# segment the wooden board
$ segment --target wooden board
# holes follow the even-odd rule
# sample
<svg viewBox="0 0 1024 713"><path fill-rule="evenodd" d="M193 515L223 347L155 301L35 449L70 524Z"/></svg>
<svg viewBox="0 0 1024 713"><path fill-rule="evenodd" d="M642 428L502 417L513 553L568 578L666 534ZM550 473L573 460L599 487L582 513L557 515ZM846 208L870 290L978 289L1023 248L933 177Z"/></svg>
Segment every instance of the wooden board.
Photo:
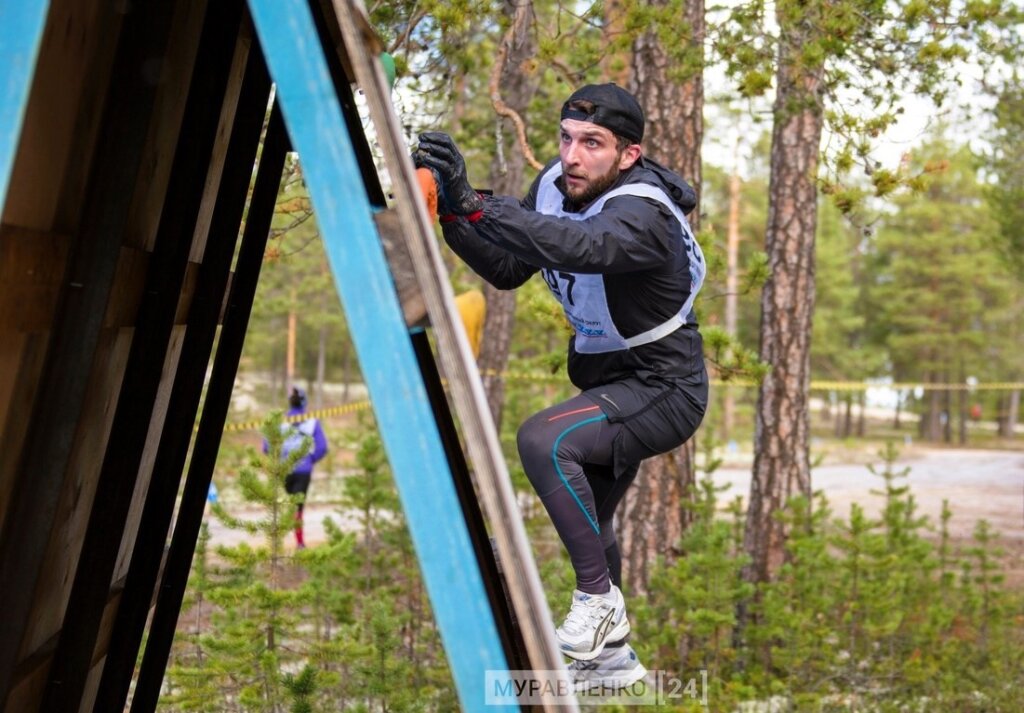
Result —
<svg viewBox="0 0 1024 713"><path fill-rule="evenodd" d="M123 15L114 11L111 3L100 0L52 0L13 167L3 218L4 223L46 231L54 230L67 232L78 220L104 98L110 75L110 68Z"/></svg>
<svg viewBox="0 0 1024 713"><path fill-rule="evenodd" d="M403 130L389 98L389 89L375 53L356 51L352 53L356 77L365 94L388 168L408 247L431 322L435 330L443 374L448 378L456 411L461 422L485 512L491 524L517 619L532 665L537 670L564 671L563 658L555 640L551 615L529 544L496 429L488 407L478 369L454 302L454 298L404 141ZM374 47L377 42L361 4L352 0L333 0L336 16L341 25L344 42L350 48ZM551 695L542 695L545 708L554 708ZM570 684L566 672L565 685Z"/></svg>

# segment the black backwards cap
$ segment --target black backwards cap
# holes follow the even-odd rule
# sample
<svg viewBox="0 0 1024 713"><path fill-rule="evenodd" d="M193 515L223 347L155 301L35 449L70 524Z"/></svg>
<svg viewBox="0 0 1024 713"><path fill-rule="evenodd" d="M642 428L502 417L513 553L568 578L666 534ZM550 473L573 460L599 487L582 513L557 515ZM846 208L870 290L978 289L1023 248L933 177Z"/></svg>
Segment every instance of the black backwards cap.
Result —
<svg viewBox="0 0 1024 713"><path fill-rule="evenodd" d="M645 118L643 111L638 102L630 93L613 83L586 85L575 91L563 105L561 112L561 120L571 119L589 122L608 129L613 133L638 144L643 139ZM570 108L570 104L576 101L587 101L595 107L592 113Z"/></svg>

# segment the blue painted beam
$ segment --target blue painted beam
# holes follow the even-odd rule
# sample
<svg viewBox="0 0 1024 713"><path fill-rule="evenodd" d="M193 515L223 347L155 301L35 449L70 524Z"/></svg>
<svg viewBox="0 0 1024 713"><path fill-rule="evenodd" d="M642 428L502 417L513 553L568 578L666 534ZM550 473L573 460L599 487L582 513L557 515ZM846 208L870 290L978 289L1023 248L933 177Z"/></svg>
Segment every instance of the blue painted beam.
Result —
<svg viewBox="0 0 1024 713"><path fill-rule="evenodd" d="M519 710L517 705L485 706L485 670L508 668L470 542L436 424L372 216L372 210L306 0L248 0L255 27L275 83L293 146L298 151L326 249L393 471L434 612L464 710Z"/></svg>
<svg viewBox="0 0 1024 713"><path fill-rule="evenodd" d="M0 0L0 214L6 200L6 194L28 98L31 82L42 37L49 0Z"/></svg>

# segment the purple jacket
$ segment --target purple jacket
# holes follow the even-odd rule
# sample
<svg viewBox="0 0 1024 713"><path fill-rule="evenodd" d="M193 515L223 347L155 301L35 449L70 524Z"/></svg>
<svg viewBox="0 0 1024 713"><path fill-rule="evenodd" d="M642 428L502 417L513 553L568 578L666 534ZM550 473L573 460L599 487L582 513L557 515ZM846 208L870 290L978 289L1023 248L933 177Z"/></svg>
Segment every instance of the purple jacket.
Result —
<svg viewBox="0 0 1024 713"><path fill-rule="evenodd" d="M302 474L312 474L313 465L324 457L328 450L328 443L319 420L314 417L303 421L282 423L282 431L285 437L282 447L282 458L288 457L294 449L301 447L303 437L307 436L312 439L312 449L296 463L292 472ZM285 417L290 417L304 414L305 410L301 408L290 408ZM264 452L268 451L268 444L264 441Z"/></svg>

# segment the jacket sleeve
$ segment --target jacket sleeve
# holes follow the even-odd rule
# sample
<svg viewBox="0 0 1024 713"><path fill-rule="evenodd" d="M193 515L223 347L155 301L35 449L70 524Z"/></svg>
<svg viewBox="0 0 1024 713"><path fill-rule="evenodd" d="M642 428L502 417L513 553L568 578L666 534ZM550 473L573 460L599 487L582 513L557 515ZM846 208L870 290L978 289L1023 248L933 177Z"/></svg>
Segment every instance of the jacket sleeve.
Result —
<svg viewBox="0 0 1024 713"><path fill-rule="evenodd" d="M480 236L475 226L464 219L442 225L443 236L450 248L475 272L496 288L505 290L517 288L524 283L539 269L521 259L511 252L496 245Z"/></svg>
<svg viewBox="0 0 1024 713"><path fill-rule="evenodd" d="M450 248L475 272L496 288L505 290L520 287L540 268L517 256L512 252L485 239L479 233L476 225L461 218L453 222L441 224L443 235ZM520 201L510 197L506 199L520 206L524 212L533 212L541 177L559 159L555 158L534 179L525 197Z"/></svg>
<svg viewBox="0 0 1024 713"><path fill-rule="evenodd" d="M526 208L516 200L502 197L486 198L482 217L473 225L477 234L493 246L509 253L519 260L541 268L561 269L581 273L615 274L653 268L661 264L681 248L677 223L671 212L657 201L635 196L616 196L608 201L602 211L587 219L579 220L545 215Z"/></svg>
<svg viewBox="0 0 1024 713"><path fill-rule="evenodd" d="M319 419L316 418L313 436L313 449L310 455L314 463L319 461L325 456L328 451L328 443Z"/></svg>

